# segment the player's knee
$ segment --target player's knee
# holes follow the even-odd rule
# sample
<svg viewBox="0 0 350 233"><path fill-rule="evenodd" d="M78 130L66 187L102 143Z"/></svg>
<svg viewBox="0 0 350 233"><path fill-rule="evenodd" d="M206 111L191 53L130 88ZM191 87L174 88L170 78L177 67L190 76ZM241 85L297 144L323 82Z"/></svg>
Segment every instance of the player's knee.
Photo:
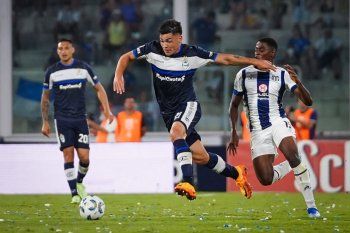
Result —
<svg viewBox="0 0 350 233"><path fill-rule="evenodd" d="M264 174L260 176L259 175L258 179L261 184L265 186L268 186L272 184L273 179L273 175L268 174Z"/></svg>
<svg viewBox="0 0 350 233"><path fill-rule="evenodd" d="M186 136L185 135L184 129L177 125L175 126L173 126L170 131L170 137L172 141L174 141L178 139L182 139Z"/></svg>

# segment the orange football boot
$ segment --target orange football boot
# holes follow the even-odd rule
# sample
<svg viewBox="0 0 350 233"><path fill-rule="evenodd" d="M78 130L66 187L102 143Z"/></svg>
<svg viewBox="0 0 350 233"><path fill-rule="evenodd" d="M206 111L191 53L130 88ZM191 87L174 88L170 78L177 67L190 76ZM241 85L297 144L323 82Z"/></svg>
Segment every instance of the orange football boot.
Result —
<svg viewBox="0 0 350 233"><path fill-rule="evenodd" d="M190 183L186 182L181 182L177 184L175 188L175 192L179 195L188 197L187 198L187 199L192 200L196 199L196 191L194 187Z"/></svg>
<svg viewBox="0 0 350 233"><path fill-rule="evenodd" d="M237 165L239 166L235 166L239 174L238 178L234 181L236 181L236 186L238 186L240 190L241 193L248 199L250 199L252 195L252 186L248 183L247 178L247 168L243 165Z"/></svg>

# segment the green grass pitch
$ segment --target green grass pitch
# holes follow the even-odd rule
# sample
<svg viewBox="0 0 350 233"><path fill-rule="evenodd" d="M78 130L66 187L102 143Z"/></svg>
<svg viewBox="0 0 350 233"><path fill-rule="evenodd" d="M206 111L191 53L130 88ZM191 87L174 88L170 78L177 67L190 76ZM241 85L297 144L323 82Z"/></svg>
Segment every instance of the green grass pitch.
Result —
<svg viewBox="0 0 350 233"><path fill-rule="evenodd" d="M306 214L305 207L301 194L297 193L290 194L284 193L254 193L252 200L247 200L238 193L202 193L198 194L197 200L191 202L174 194L160 195L98 195L105 201L106 211L103 219L92 221L85 220L80 217L78 207L69 203L70 195L0 195L0 232L102 232L219 232L296 232L300 233L309 232L350 232L350 195L345 193L335 194L316 194L317 204L322 215L322 219L309 219Z"/></svg>

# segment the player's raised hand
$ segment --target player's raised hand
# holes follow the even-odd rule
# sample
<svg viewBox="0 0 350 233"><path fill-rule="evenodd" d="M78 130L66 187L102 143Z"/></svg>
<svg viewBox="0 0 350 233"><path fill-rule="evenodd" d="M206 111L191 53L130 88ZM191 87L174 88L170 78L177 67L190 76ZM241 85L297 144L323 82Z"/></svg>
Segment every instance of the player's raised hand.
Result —
<svg viewBox="0 0 350 233"><path fill-rule="evenodd" d="M276 67L269 61L265 60L257 60L255 65L258 69L266 71L270 70L275 71L276 71Z"/></svg>
<svg viewBox="0 0 350 233"><path fill-rule="evenodd" d="M229 152L233 152L232 153L234 156L237 152L238 145L239 141L239 138L236 131L232 131L231 134L231 139L227 148L228 153Z"/></svg>
<svg viewBox="0 0 350 233"><path fill-rule="evenodd" d="M120 75L115 75L113 83L113 90L119 94L123 94L125 91L124 79L123 75L119 76Z"/></svg>
<svg viewBox="0 0 350 233"><path fill-rule="evenodd" d="M42 126L42 128L41 132L44 136L49 137L50 133L51 132L49 123L45 121Z"/></svg>
<svg viewBox="0 0 350 233"><path fill-rule="evenodd" d="M298 78L298 77L293 67L288 64L284 65L285 70L286 69L290 76L292 80L296 83L300 81Z"/></svg>

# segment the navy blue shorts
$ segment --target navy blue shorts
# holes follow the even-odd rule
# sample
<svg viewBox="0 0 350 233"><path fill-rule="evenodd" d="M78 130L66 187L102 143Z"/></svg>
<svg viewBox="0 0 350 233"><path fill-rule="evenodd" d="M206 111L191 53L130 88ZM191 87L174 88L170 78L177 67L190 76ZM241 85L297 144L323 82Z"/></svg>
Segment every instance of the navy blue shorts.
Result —
<svg viewBox="0 0 350 233"><path fill-rule="evenodd" d="M195 126L199 121L201 117L201 108L199 103L195 101L191 102L188 102L179 106L176 110L175 112L167 114L162 114L163 119L168 130L170 132L172 125L175 121L179 121L180 122L185 126L187 135L186 140L186 141L189 147L190 146L195 142L202 139L195 129Z"/></svg>
<svg viewBox="0 0 350 233"><path fill-rule="evenodd" d="M89 149L89 130L86 119L55 119L55 123L57 140L60 146L60 150L62 151L66 148L72 146L76 148L84 148Z"/></svg>

